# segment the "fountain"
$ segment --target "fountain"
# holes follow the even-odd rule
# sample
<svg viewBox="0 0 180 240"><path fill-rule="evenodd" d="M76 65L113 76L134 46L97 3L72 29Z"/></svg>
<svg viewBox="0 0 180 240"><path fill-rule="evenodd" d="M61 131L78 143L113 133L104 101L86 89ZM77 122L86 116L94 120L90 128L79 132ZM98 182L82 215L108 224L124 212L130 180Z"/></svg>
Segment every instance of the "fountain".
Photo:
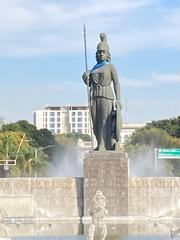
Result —
<svg viewBox="0 0 180 240"><path fill-rule="evenodd" d="M98 239L105 240L107 233L107 228L105 222L105 218L108 214L108 212L106 208L105 209L106 203L105 197L101 191L97 191L93 198L93 206L90 210L90 212L89 212L92 217L92 222L89 229L88 234L86 239L89 240L93 240L96 228L100 228L101 229L100 238Z"/></svg>
<svg viewBox="0 0 180 240"><path fill-rule="evenodd" d="M2 230L0 233L0 237L9 239L10 237L40 237L44 236L53 237L60 239L82 239L93 240L96 236L97 230L99 239L119 239L119 237L124 236L133 238L143 236L147 239L153 235L155 239L166 239L171 233L171 238L176 238L179 234L179 220L180 178L156 177L132 177L128 176L128 159L126 155L119 147L119 134L121 126L120 110L121 110L120 96L118 88L119 84L115 68L110 62L109 48L105 34L101 34L101 41L97 47L96 58L98 62L91 71L86 71L83 75L84 82L87 84L88 92L90 87L90 106L93 116L94 132L98 144L95 150L87 153L84 157L84 172L83 177L63 177L29 178L5 178L0 180L0 226ZM112 80L115 86L116 99L113 96L113 92L110 86ZM67 235L73 238L62 238ZM110 75L112 78L109 82Z"/></svg>

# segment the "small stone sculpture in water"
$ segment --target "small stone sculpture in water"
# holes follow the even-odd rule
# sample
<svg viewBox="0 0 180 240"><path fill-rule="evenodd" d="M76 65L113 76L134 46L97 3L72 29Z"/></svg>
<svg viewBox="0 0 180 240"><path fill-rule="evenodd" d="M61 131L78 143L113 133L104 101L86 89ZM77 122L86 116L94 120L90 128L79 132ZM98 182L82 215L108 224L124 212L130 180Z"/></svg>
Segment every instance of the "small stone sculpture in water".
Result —
<svg viewBox="0 0 180 240"><path fill-rule="evenodd" d="M107 228L105 224L105 218L108 214L108 212L106 208L105 209L106 204L106 200L105 197L101 191L97 191L93 199L93 206L91 210L90 208L90 214L92 217L92 222L90 226L86 240L93 240L96 228L97 227L101 229L101 240L105 240L107 233Z"/></svg>
<svg viewBox="0 0 180 240"><path fill-rule="evenodd" d="M90 107L93 126L93 131L97 141L98 147L94 150L115 150L120 146L118 145L121 127L121 113L120 90L120 86L118 78L117 72L114 65L110 63L111 59L111 56L109 51L109 47L107 43L106 33L101 33L100 36L101 42L97 45L97 49L96 56L97 64L89 71L85 71L82 77L85 83L89 86L90 98Z"/></svg>

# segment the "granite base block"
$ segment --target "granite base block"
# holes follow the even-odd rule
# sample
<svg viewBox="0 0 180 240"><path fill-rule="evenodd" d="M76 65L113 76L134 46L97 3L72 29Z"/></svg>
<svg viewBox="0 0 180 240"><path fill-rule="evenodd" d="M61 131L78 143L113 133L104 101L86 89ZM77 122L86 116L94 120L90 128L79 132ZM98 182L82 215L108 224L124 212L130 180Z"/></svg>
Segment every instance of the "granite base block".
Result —
<svg viewBox="0 0 180 240"><path fill-rule="evenodd" d="M84 216L89 216L89 209L91 208L93 201L93 197L97 190L101 191L106 198L106 208L108 211L108 216L127 216L128 212L128 161L124 152L118 151L104 151L100 152L98 151L96 152L90 152L85 156L84 163Z"/></svg>

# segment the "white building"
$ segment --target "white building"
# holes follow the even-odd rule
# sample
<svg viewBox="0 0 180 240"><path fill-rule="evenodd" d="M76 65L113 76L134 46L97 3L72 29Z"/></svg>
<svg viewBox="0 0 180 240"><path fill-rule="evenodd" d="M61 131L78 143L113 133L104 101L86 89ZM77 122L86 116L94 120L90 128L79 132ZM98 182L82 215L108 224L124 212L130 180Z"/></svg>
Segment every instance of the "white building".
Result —
<svg viewBox="0 0 180 240"><path fill-rule="evenodd" d="M127 142L128 141L129 141L130 136L134 133L132 132L136 132L134 131L144 127L146 124L133 124L127 123L122 125L121 134L121 144L123 144Z"/></svg>
<svg viewBox="0 0 180 240"><path fill-rule="evenodd" d="M34 111L34 117L33 122L37 129L47 128L49 130L54 134L68 133L77 132L90 135L89 117L88 108L87 106L48 106L43 109L37 110Z"/></svg>
<svg viewBox="0 0 180 240"><path fill-rule="evenodd" d="M89 120L89 111L87 106L48 106L43 109L37 110L34 111L34 124L37 128L38 129L46 128L52 132L54 134L68 133L77 132L91 135ZM131 124L127 123L122 125L121 134L121 144L123 144L128 141L130 137L134 131L141 128L145 126L145 124Z"/></svg>

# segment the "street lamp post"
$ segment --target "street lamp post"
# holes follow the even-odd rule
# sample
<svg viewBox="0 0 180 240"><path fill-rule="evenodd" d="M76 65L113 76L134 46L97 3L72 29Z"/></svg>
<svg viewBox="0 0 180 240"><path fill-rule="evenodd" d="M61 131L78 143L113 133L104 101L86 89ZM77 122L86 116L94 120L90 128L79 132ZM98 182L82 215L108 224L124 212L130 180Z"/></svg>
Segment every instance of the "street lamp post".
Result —
<svg viewBox="0 0 180 240"><path fill-rule="evenodd" d="M48 148L55 147L55 145L48 145L48 146L37 148L39 149L36 148L34 153L35 155L35 161L38 157L38 151ZM35 177L37 177L37 173L35 171Z"/></svg>
<svg viewBox="0 0 180 240"><path fill-rule="evenodd" d="M38 155L38 151L48 148L55 147L55 145L49 145L47 146L38 148L38 150L36 147L35 152L35 159L37 159Z"/></svg>

